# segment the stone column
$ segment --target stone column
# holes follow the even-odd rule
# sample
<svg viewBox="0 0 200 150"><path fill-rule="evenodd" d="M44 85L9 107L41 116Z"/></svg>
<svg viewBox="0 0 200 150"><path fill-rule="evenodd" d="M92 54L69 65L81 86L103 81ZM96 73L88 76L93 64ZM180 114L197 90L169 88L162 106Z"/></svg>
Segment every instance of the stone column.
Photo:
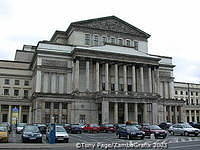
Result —
<svg viewBox="0 0 200 150"><path fill-rule="evenodd" d="M86 61L86 91L89 91L89 87L90 83L89 82L90 77L89 74L90 76L89 69L89 61Z"/></svg>
<svg viewBox="0 0 200 150"><path fill-rule="evenodd" d="M52 101L50 104L50 123L54 123L54 114L53 116L54 112L54 105Z"/></svg>
<svg viewBox="0 0 200 150"><path fill-rule="evenodd" d="M175 123L178 123L177 116L178 115L177 110L177 106L174 106L174 119Z"/></svg>
<svg viewBox="0 0 200 150"><path fill-rule="evenodd" d="M149 116L147 116L147 117L148 123L152 122L149 120L148 119L152 118L153 125L154 124L158 124L160 121L160 117L158 117L159 113L158 115L158 104L157 103L153 103L151 104L145 104L148 105L152 105L151 110L151 112L148 112L147 111L147 115L149 114ZM152 116L150 118L150 113L151 113Z"/></svg>
<svg viewBox="0 0 200 150"><path fill-rule="evenodd" d="M116 101L114 104L114 123L117 124L118 122L118 103Z"/></svg>
<svg viewBox="0 0 200 150"><path fill-rule="evenodd" d="M22 107L23 106L19 105L19 114L18 123L21 123L23 121L21 120L22 114Z"/></svg>
<svg viewBox="0 0 200 150"><path fill-rule="evenodd" d="M180 122L187 122L187 117L184 106L180 106Z"/></svg>
<svg viewBox="0 0 200 150"><path fill-rule="evenodd" d="M96 62L96 92L99 92L99 62Z"/></svg>
<svg viewBox="0 0 200 150"><path fill-rule="evenodd" d="M148 119L147 114L148 116L147 111L147 104L145 102L143 105L143 123L148 123L147 117Z"/></svg>
<svg viewBox="0 0 200 150"><path fill-rule="evenodd" d="M171 106L169 106L169 122L173 123L172 122L172 113Z"/></svg>
<svg viewBox="0 0 200 150"><path fill-rule="evenodd" d="M127 120L128 122L128 103L125 102L124 105L124 122L126 123Z"/></svg>
<svg viewBox="0 0 200 150"><path fill-rule="evenodd" d="M168 83L166 80L164 83L164 87L165 93L164 91L165 94L164 96L167 100L169 97L168 84Z"/></svg>
<svg viewBox="0 0 200 150"><path fill-rule="evenodd" d="M118 83L119 85L118 76L118 64L115 64L115 91L117 95L118 91Z"/></svg>
<svg viewBox="0 0 200 150"><path fill-rule="evenodd" d="M156 68L152 69L151 73L152 77L152 89L153 93L156 93L156 86L155 82L156 84L155 79L155 69Z"/></svg>
<svg viewBox="0 0 200 150"><path fill-rule="evenodd" d="M140 71L141 85L141 92L144 92L144 79L143 66L140 66Z"/></svg>
<svg viewBox="0 0 200 150"><path fill-rule="evenodd" d="M105 89L108 93L109 87L109 73L108 75L109 71L109 66L107 62L105 65Z"/></svg>
<svg viewBox="0 0 200 150"><path fill-rule="evenodd" d="M79 60L76 60L75 67L75 82L74 80L75 84L75 90L79 91Z"/></svg>
<svg viewBox="0 0 200 150"><path fill-rule="evenodd" d="M102 101L102 123L109 123L109 102L107 101Z"/></svg>
<svg viewBox="0 0 200 150"><path fill-rule="evenodd" d="M157 87L157 93L160 93L160 83L159 72L159 68L157 68L156 71L156 79L157 83L156 81Z"/></svg>
<svg viewBox="0 0 200 150"><path fill-rule="evenodd" d="M125 65L123 66L123 70L124 84L124 92L127 93L127 66Z"/></svg>
<svg viewBox="0 0 200 150"><path fill-rule="evenodd" d="M62 102L59 102L59 122L61 125L62 121Z"/></svg>
<svg viewBox="0 0 200 150"><path fill-rule="evenodd" d="M11 113L12 109L11 111L11 105L9 105L8 116L8 121L10 124L11 120Z"/></svg>
<svg viewBox="0 0 200 150"><path fill-rule="evenodd" d="M197 122L197 114L195 109L194 112L194 122Z"/></svg>
<svg viewBox="0 0 200 150"><path fill-rule="evenodd" d="M137 123L138 123L138 104L136 103L134 103L134 122Z"/></svg>
<svg viewBox="0 0 200 150"><path fill-rule="evenodd" d="M151 71L151 67L148 67L148 76L149 80L148 78L149 83L148 81L149 87L149 92L152 93L152 80Z"/></svg>
<svg viewBox="0 0 200 150"><path fill-rule="evenodd" d="M175 92L174 87L174 82L172 81L170 82L169 83L170 91L169 95L170 93L170 98L172 98L173 100L174 96L174 90Z"/></svg>
<svg viewBox="0 0 200 150"><path fill-rule="evenodd" d="M163 122L167 122L166 111L166 105L163 105Z"/></svg>
<svg viewBox="0 0 200 150"><path fill-rule="evenodd" d="M136 76L135 65L133 65L132 68L132 91L135 92L136 92Z"/></svg>
<svg viewBox="0 0 200 150"><path fill-rule="evenodd" d="M37 92L41 92L41 78L42 74L40 70L37 70L36 73L36 77L35 75L36 79L36 87L35 91Z"/></svg>
<svg viewBox="0 0 200 150"><path fill-rule="evenodd" d="M31 124L32 122L32 106L29 106L29 114L28 123Z"/></svg>
<svg viewBox="0 0 200 150"><path fill-rule="evenodd" d="M189 122L192 122L192 119L191 110L189 110Z"/></svg>

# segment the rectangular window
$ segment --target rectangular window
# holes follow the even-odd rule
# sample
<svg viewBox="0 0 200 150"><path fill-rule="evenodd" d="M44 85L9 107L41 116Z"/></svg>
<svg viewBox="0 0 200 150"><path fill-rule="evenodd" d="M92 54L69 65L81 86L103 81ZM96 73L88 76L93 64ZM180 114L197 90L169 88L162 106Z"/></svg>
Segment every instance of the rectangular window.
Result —
<svg viewBox="0 0 200 150"><path fill-rule="evenodd" d="M128 91L131 92L132 90L132 85L128 85Z"/></svg>
<svg viewBox="0 0 200 150"><path fill-rule="evenodd" d="M120 91L124 91L124 84L119 84L119 89Z"/></svg>
<svg viewBox="0 0 200 150"><path fill-rule="evenodd" d="M129 46L130 48L130 40L126 40L126 46Z"/></svg>
<svg viewBox="0 0 200 150"><path fill-rule="evenodd" d="M59 115L55 114L54 115L54 119L55 123L59 123Z"/></svg>
<svg viewBox="0 0 200 150"><path fill-rule="evenodd" d="M90 34L85 34L85 45L90 45Z"/></svg>
<svg viewBox="0 0 200 150"><path fill-rule="evenodd" d="M198 99L196 99L196 105L199 105Z"/></svg>
<svg viewBox="0 0 200 150"><path fill-rule="evenodd" d="M118 39L118 43L121 47L123 44L123 40L122 39Z"/></svg>
<svg viewBox="0 0 200 150"><path fill-rule="evenodd" d="M176 96L178 93L178 91L175 91Z"/></svg>
<svg viewBox="0 0 200 150"><path fill-rule="evenodd" d="M111 91L115 91L115 84L111 84Z"/></svg>
<svg viewBox="0 0 200 150"><path fill-rule="evenodd" d="M183 95L183 91L181 91L180 94Z"/></svg>
<svg viewBox="0 0 200 150"><path fill-rule="evenodd" d="M2 114L2 122L7 122L8 120L7 121L8 117L8 114Z"/></svg>
<svg viewBox="0 0 200 150"><path fill-rule="evenodd" d="M102 83L102 90L105 91L105 83Z"/></svg>
<svg viewBox="0 0 200 150"><path fill-rule="evenodd" d="M112 37L111 40L111 44L115 44L115 38Z"/></svg>
<svg viewBox="0 0 200 150"><path fill-rule="evenodd" d="M50 114L45 114L45 121L46 123L50 123Z"/></svg>
<svg viewBox="0 0 200 150"><path fill-rule="evenodd" d="M62 115L62 123L67 123L67 115Z"/></svg>
<svg viewBox="0 0 200 150"><path fill-rule="evenodd" d="M86 121L86 117L83 113L82 115L81 113L79 122L81 123L85 123Z"/></svg>
<svg viewBox="0 0 200 150"><path fill-rule="evenodd" d="M20 81L19 80L15 80L15 85L19 85Z"/></svg>
<svg viewBox="0 0 200 150"><path fill-rule="evenodd" d="M19 90L14 90L14 96L19 96Z"/></svg>
<svg viewBox="0 0 200 150"><path fill-rule="evenodd" d="M135 50L138 50L138 41L134 41L134 46Z"/></svg>
<svg viewBox="0 0 200 150"><path fill-rule="evenodd" d="M10 84L10 80L9 79L5 79L4 82L5 85L9 85Z"/></svg>
<svg viewBox="0 0 200 150"><path fill-rule="evenodd" d="M9 89L4 89L4 95L9 95Z"/></svg>
<svg viewBox="0 0 200 150"><path fill-rule="evenodd" d="M59 102L54 102L54 109L59 109Z"/></svg>
<svg viewBox="0 0 200 150"><path fill-rule="evenodd" d="M25 86L29 86L29 81L26 80L24 83Z"/></svg>
<svg viewBox="0 0 200 150"><path fill-rule="evenodd" d="M62 109L67 109L68 105L67 103L62 103Z"/></svg>
<svg viewBox="0 0 200 150"><path fill-rule="evenodd" d="M192 98L191 101L191 105L194 105L194 102Z"/></svg>
<svg viewBox="0 0 200 150"><path fill-rule="evenodd" d="M24 90L24 98L28 98L28 90Z"/></svg>
<svg viewBox="0 0 200 150"><path fill-rule="evenodd" d="M102 41L104 45L107 41L107 38L106 37L102 37Z"/></svg>
<svg viewBox="0 0 200 150"><path fill-rule="evenodd" d="M186 95L188 95L188 92L186 90Z"/></svg>
<svg viewBox="0 0 200 150"><path fill-rule="evenodd" d="M198 92L196 92L196 96L198 96Z"/></svg>
<svg viewBox="0 0 200 150"><path fill-rule="evenodd" d="M94 45L97 46L98 44L98 35L94 35Z"/></svg>
<svg viewBox="0 0 200 150"><path fill-rule="evenodd" d="M190 100L186 99L186 105L189 105L189 101Z"/></svg>
<svg viewBox="0 0 200 150"><path fill-rule="evenodd" d="M45 102L45 109L50 109L51 102L50 104L50 102Z"/></svg>

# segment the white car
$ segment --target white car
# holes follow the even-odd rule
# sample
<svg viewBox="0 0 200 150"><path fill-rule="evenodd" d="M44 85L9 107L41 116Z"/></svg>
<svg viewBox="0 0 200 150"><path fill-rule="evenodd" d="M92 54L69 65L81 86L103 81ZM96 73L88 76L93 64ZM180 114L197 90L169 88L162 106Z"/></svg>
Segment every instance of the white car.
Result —
<svg viewBox="0 0 200 150"><path fill-rule="evenodd" d="M19 134L17 133L22 133L23 129L26 124L27 123L18 123L16 129L16 133Z"/></svg>
<svg viewBox="0 0 200 150"><path fill-rule="evenodd" d="M57 125L56 126L56 142L63 142L68 143L69 141L69 136L67 132L66 131L63 126ZM48 137L49 139L50 130L50 126L47 131L47 136L46 136L48 141L49 141Z"/></svg>
<svg viewBox="0 0 200 150"><path fill-rule="evenodd" d="M187 136L189 135L193 135L198 136L200 132L200 130L191 126L187 123L178 123L180 124L176 124L172 125L168 130L170 134L171 133L173 135L178 134Z"/></svg>

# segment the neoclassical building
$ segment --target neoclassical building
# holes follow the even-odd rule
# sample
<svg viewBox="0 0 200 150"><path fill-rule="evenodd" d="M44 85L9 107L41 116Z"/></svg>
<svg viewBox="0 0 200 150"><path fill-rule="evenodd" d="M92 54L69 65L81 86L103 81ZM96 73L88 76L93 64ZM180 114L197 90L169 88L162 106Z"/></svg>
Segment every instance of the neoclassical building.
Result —
<svg viewBox="0 0 200 150"><path fill-rule="evenodd" d="M128 23L114 16L105 17L75 22L71 23L66 31L56 31L49 41L40 41L36 46L24 45L23 50L17 50L14 61L0 61L0 121L5 122L10 122L47 123L51 122L62 123L122 123L129 120L140 123L148 123L173 122L173 123L185 121L185 105L184 100L175 99L174 90L174 83L172 58L170 57L153 55L148 53L148 39L150 35Z"/></svg>

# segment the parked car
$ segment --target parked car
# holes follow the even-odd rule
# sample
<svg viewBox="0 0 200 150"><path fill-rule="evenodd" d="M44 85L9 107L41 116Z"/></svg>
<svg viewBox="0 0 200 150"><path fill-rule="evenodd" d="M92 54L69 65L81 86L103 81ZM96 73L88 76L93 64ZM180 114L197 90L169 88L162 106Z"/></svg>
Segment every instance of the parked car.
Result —
<svg viewBox="0 0 200 150"><path fill-rule="evenodd" d="M27 123L18 123L16 128L16 132L17 134L22 133L23 129L26 124Z"/></svg>
<svg viewBox="0 0 200 150"><path fill-rule="evenodd" d="M7 127L3 126L0 126L0 142L6 142L7 144L8 140L8 131Z"/></svg>
<svg viewBox="0 0 200 150"><path fill-rule="evenodd" d="M124 127L126 127L126 124L114 124L115 129L116 131L116 135L118 135L119 128Z"/></svg>
<svg viewBox="0 0 200 150"><path fill-rule="evenodd" d="M125 137L130 140L134 138L144 139L145 135L145 132L142 131L137 128L138 127L132 126L124 126L126 127L122 127L118 129L118 136L119 138L124 137Z"/></svg>
<svg viewBox="0 0 200 150"><path fill-rule="evenodd" d="M200 130L196 128L193 127L187 123L178 123L180 124L175 124L170 127L168 131L173 135L180 134L178 135L183 135L187 136L192 135L198 136L200 132Z"/></svg>
<svg viewBox="0 0 200 150"><path fill-rule="evenodd" d="M59 125L56 125L55 131L56 133L56 143L61 142L63 142L68 143L69 141L69 136L64 127ZM47 130L47 134L46 135L47 141L49 141L50 128L52 127L48 126Z"/></svg>
<svg viewBox="0 0 200 150"><path fill-rule="evenodd" d="M24 128L22 134L22 141L23 143L28 142L33 142L31 141L42 143L42 135L38 127L34 125L28 125L24 126Z"/></svg>
<svg viewBox="0 0 200 150"><path fill-rule="evenodd" d="M46 134L46 132L47 126L44 124L34 124L32 125L36 125L39 129L42 134Z"/></svg>
<svg viewBox="0 0 200 150"><path fill-rule="evenodd" d="M70 133L80 133L81 134L82 133L82 129L80 125L78 124L71 124L70 129Z"/></svg>
<svg viewBox="0 0 200 150"><path fill-rule="evenodd" d="M150 125L142 127L142 131L146 132L145 133L145 136L149 136L150 138L151 134L154 134L155 138L166 138L167 134L167 131L164 130L159 127L160 126L154 125Z"/></svg>
<svg viewBox="0 0 200 150"><path fill-rule="evenodd" d="M103 132L107 132L105 133L111 132L115 132L116 130L113 124L101 124L100 127L100 131Z"/></svg>
<svg viewBox="0 0 200 150"><path fill-rule="evenodd" d="M200 129L200 123L194 122L189 122L189 123L192 127Z"/></svg>
<svg viewBox="0 0 200 150"><path fill-rule="evenodd" d="M64 124L63 126L67 133L70 133L71 127L71 125L69 124Z"/></svg>
<svg viewBox="0 0 200 150"><path fill-rule="evenodd" d="M83 128L85 132L94 133L95 132L96 133L100 132L100 126L97 124L88 124Z"/></svg>
<svg viewBox="0 0 200 150"><path fill-rule="evenodd" d="M2 122L0 125L1 126L3 126L7 128L8 133L10 133L12 130L11 124L8 122Z"/></svg>
<svg viewBox="0 0 200 150"><path fill-rule="evenodd" d="M168 130L171 125L172 127L172 123L167 122L163 122L158 125L158 126L164 130Z"/></svg>

